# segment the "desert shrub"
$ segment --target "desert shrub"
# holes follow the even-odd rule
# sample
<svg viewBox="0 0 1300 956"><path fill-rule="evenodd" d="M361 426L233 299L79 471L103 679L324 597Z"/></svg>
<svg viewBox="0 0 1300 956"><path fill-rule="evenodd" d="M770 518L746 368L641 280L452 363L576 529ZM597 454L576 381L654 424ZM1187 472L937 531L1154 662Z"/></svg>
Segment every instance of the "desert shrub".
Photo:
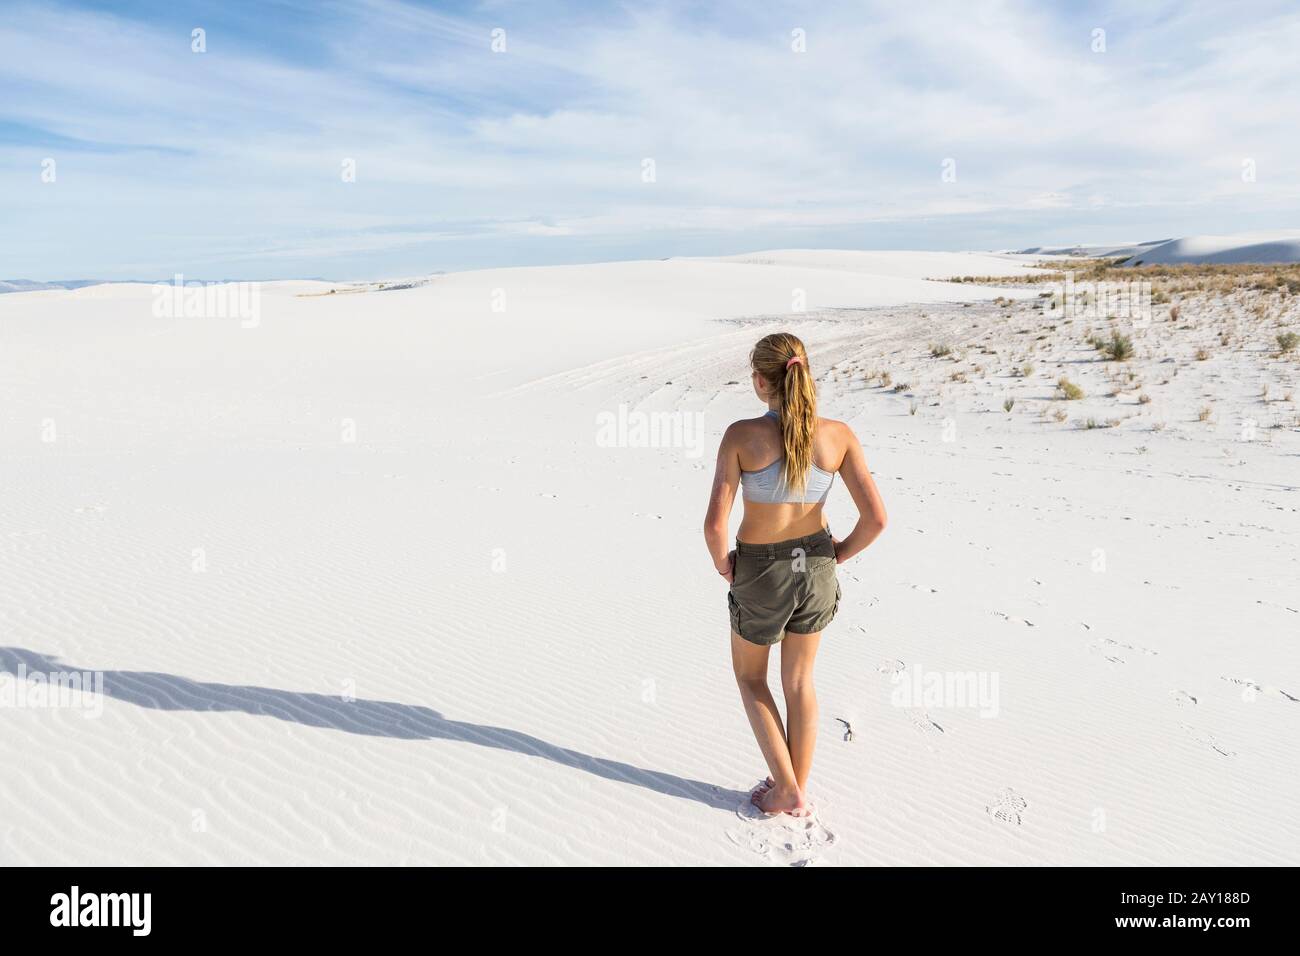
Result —
<svg viewBox="0 0 1300 956"><path fill-rule="evenodd" d="M1133 357L1134 349L1131 337L1115 332L1108 341L1099 346L1101 350L1111 361L1125 361Z"/></svg>
<svg viewBox="0 0 1300 956"><path fill-rule="evenodd" d="M1077 400L1082 399L1085 395L1084 390L1075 383L1071 382L1068 378L1063 376L1057 382L1057 389L1059 396L1066 400Z"/></svg>

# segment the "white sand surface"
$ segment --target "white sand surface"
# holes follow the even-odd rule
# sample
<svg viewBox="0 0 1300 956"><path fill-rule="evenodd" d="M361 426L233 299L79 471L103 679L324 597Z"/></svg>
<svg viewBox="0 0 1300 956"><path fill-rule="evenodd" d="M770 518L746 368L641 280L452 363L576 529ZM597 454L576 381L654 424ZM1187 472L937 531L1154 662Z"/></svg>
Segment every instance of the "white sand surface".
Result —
<svg viewBox="0 0 1300 956"><path fill-rule="evenodd" d="M929 864L1300 864L1294 793L1300 713L1300 429L1283 393L1297 382L1297 361L1268 356L1263 336L1197 363L1161 321L1140 334L1133 367L1153 401L1105 393L1111 372L1086 345L1051 339L1021 291L926 281L928 277L1024 273L1025 259L991 256L783 251L750 256L457 273L391 292L317 283L267 283L255 327L230 318L155 318L147 285L0 296L0 676L71 669L104 673L102 708L0 707L0 863ZM700 534L717 439L732 419L757 414L745 360L753 340L782 327L805 338L825 413L857 428L891 514L885 537L841 570L843 602L818 660L822 731L812 787L816 821L757 820L739 808L763 769L730 673L725 588L711 568ZM620 410L698 415L704 440L665 448L601 443L597 420ZM904 682L935 672L997 678L996 710L890 700ZM1089 392L1082 402L1056 402L1052 383L1066 373ZM854 519L839 482L827 510L837 534ZM1117 428L1074 428L1084 415L1123 415ZM932 358L936 341L958 344L960 356ZM1068 403L1067 423L1043 414Z"/></svg>

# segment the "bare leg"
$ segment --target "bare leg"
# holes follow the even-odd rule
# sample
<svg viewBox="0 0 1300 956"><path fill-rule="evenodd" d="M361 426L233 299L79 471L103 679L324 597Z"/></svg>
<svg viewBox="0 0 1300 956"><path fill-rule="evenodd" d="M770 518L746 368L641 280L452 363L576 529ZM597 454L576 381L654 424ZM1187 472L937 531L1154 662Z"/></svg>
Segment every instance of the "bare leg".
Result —
<svg viewBox="0 0 1300 956"><path fill-rule="evenodd" d="M780 716L767 684L768 647L749 643L732 633L732 652L733 664L746 712L774 782L772 786L756 790L750 799L768 814L787 812L797 816L806 815L809 811L805 797L796 781L784 730Z"/></svg>
<svg viewBox="0 0 1300 956"><path fill-rule="evenodd" d="M818 723L818 705L813 680L813 667L821 636L820 632L805 635L788 632L782 642L781 655L782 686L786 707L788 749L797 785L800 792L806 791L815 749Z"/></svg>
<svg viewBox="0 0 1300 956"><path fill-rule="evenodd" d="M761 751L774 780L788 789L796 789L795 777L780 715L767 683L769 647L751 643L733 633L731 637L732 662L745 711Z"/></svg>

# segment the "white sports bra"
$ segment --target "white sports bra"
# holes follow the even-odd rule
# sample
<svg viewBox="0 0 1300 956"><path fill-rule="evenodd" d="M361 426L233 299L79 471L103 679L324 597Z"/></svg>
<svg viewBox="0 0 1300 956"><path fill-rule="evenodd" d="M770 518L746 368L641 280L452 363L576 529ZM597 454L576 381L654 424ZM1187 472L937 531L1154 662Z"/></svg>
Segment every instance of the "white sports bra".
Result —
<svg viewBox="0 0 1300 956"><path fill-rule="evenodd" d="M747 502L768 503L792 503L825 502L834 479L834 473L825 471L812 463L805 491L801 493L786 486L783 475L784 457L782 456L758 471L741 471L742 498ZM778 412L770 410L765 415L779 421Z"/></svg>

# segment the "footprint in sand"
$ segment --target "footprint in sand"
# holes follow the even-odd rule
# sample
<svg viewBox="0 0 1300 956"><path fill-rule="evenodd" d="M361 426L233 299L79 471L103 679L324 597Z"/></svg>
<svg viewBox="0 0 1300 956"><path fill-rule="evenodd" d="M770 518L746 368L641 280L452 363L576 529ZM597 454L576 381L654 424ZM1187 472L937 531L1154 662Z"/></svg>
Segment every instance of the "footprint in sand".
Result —
<svg viewBox="0 0 1300 956"><path fill-rule="evenodd" d="M1127 644L1108 638L1101 638L1100 643L1110 646L1138 652L1148 656L1157 656L1157 652L1153 650L1140 646Z"/></svg>
<svg viewBox="0 0 1300 956"><path fill-rule="evenodd" d="M887 659L878 667L878 672L893 678L899 676L906 668L905 663L894 659Z"/></svg>
<svg viewBox="0 0 1300 956"><path fill-rule="evenodd" d="M1300 699L1274 686L1262 684L1253 680L1223 676L1221 680L1241 686L1243 699L1250 703L1257 694L1294 702L1300 701Z"/></svg>
<svg viewBox="0 0 1300 956"><path fill-rule="evenodd" d="M1177 706L1182 707L1193 707L1197 705L1198 701L1195 697L1182 690L1174 690L1169 692L1172 699Z"/></svg>
<svg viewBox="0 0 1300 956"><path fill-rule="evenodd" d="M1011 789L1007 788L998 793L993 804L987 806L986 810L995 821L1010 825L1022 825L1022 814L1028 807L1027 801Z"/></svg>
<svg viewBox="0 0 1300 956"><path fill-rule="evenodd" d="M1127 663L1123 658L1108 654L1102 654L1105 660L1113 664L1117 664L1121 665ZM1087 647L1088 653L1101 653L1101 645L1097 643L1089 643Z"/></svg>
<svg viewBox="0 0 1300 956"><path fill-rule="evenodd" d="M1003 612L995 610L990 612L995 616L1005 620L1010 623L1018 623L1030 627L1036 626L1026 619L1013 617Z"/></svg>
<svg viewBox="0 0 1300 956"><path fill-rule="evenodd" d="M1108 638L1101 638L1098 642L1088 643L1087 650L1091 653L1102 653L1104 658L1111 663L1124 664L1128 661L1114 653L1104 653L1105 649L1119 649L1136 652L1148 656L1157 656L1159 652L1140 646L1127 644Z"/></svg>
<svg viewBox="0 0 1300 956"><path fill-rule="evenodd" d="M944 733L943 727L936 722L924 711L909 708L906 712L909 720L915 728L927 737L936 737Z"/></svg>
<svg viewBox="0 0 1300 956"><path fill-rule="evenodd" d="M1217 741L1212 734L1186 724L1181 724L1182 729L1197 742L1226 757L1232 757L1236 756L1235 752L1227 749Z"/></svg>
<svg viewBox="0 0 1300 956"><path fill-rule="evenodd" d="M1296 608L1285 605L1281 605L1261 600L1257 600L1256 603L1262 605L1282 609L1292 613L1300 614L1300 608Z"/></svg>
<svg viewBox="0 0 1300 956"><path fill-rule="evenodd" d="M785 814L770 817L751 803L748 795L735 811L743 825L728 832L728 838L734 843L751 851L774 865L803 867L815 864L823 851L835 843L835 835L821 823L815 810L811 816L798 818Z"/></svg>

